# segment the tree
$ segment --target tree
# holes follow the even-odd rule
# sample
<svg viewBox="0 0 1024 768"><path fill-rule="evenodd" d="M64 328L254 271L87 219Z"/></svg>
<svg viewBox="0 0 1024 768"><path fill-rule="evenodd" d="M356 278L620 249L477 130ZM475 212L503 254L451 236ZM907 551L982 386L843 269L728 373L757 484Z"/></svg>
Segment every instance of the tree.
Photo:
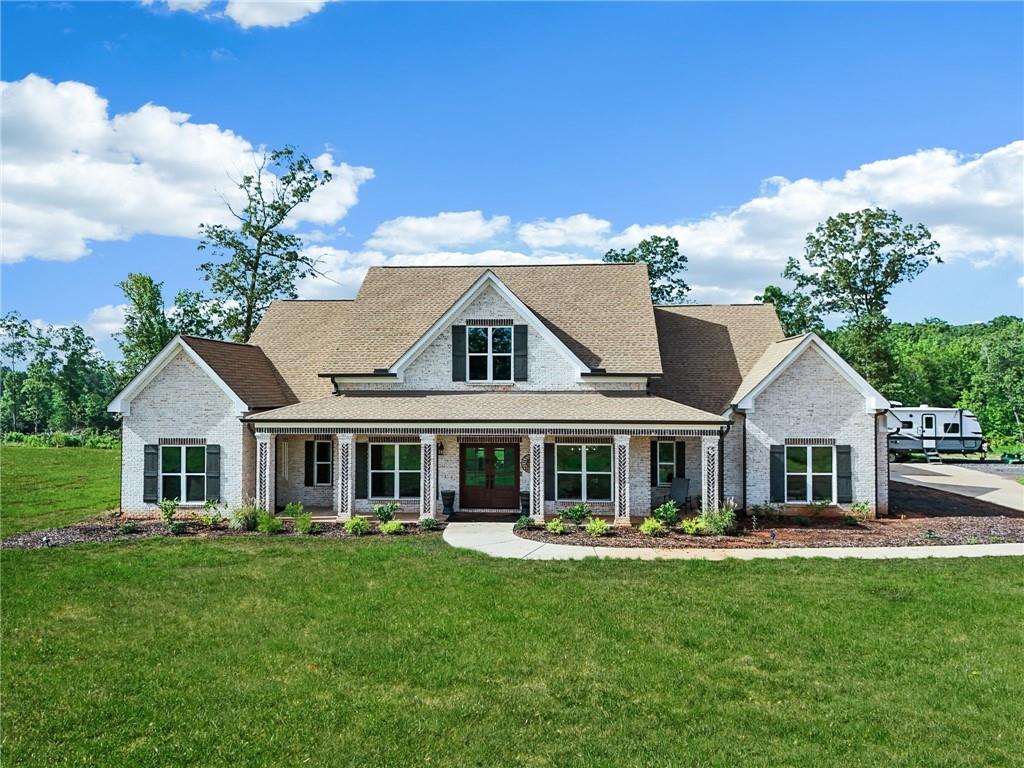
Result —
<svg viewBox="0 0 1024 768"><path fill-rule="evenodd" d="M123 330L114 336L122 352L121 381L127 382L141 371L174 336L174 331L168 321L162 295L162 283L156 282L151 276L139 273L129 273L125 280L117 284L124 296L127 304Z"/></svg>
<svg viewBox="0 0 1024 768"><path fill-rule="evenodd" d="M218 224L201 224L199 251L209 250L227 260L220 262L204 262L199 268L225 312L224 329L237 341L246 342L271 301L279 297L296 298L295 286L298 280L317 273L317 259L301 251L302 242L297 235L282 231L295 208L309 201L314 190L332 181L329 170L318 171L306 154L297 155L294 147L287 147L254 156L254 172L246 175L236 182L245 200L244 208L237 210L225 200L229 211L239 221L236 229Z"/></svg>
<svg viewBox="0 0 1024 768"><path fill-rule="evenodd" d="M0 431L4 432L11 431L20 431L22 415L22 387L25 377L24 371L4 370L2 380L2 391L0 391Z"/></svg>
<svg viewBox="0 0 1024 768"><path fill-rule="evenodd" d="M811 298L805 294L796 291L788 293L778 286L767 285L763 294L755 297L756 301L774 305L777 314L786 336L795 336L813 331L820 334L824 328L820 315L815 312Z"/></svg>
<svg viewBox="0 0 1024 768"><path fill-rule="evenodd" d="M602 259L607 263L630 263L645 262L647 266L652 298L653 302L659 304L685 303L689 287L682 277L683 272L687 269L687 257L679 252L679 242L673 237L664 237L655 235L641 241L637 246L631 249L608 250Z"/></svg>
<svg viewBox="0 0 1024 768"><path fill-rule="evenodd" d="M224 313L218 303L208 298L202 292L191 290L182 290L175 296L174 305L170 311L169 320L176 333L218 339L222 338L225 319Z"/></svg>

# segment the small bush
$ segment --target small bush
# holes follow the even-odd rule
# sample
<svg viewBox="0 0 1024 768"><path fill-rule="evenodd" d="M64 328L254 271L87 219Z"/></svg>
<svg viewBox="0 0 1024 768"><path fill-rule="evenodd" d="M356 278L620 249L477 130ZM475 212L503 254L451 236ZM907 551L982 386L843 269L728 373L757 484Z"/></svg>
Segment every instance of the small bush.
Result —
<svg viewBox="0 0 1024 768"><path fill-rule="evenodd" d="M352 535L361 536L370 532L371 528L369 521L366 517L359 515L353 515L351 519L345 522L344 527L346 532Z"/></svg>
<svg viewBox="0 0 1024 768"><path fill-rule="evenodd" d="M169 525L173 519L178 507L180 503L180 499L174 498L176 499L163 499L158 504L163 521L165 525Z"/></svg>
<svg viewBox="0 0 1024 768"><path fill-rule="evenodd" d="M872 509L869 503L864 501L860 501L852 504L849 511L851 515L859 521L863 521L870 518Z"/></svg>
<svg viewBox="0 0 1024 768"><path fill-rule="evenodd" d="M21 443L25 442L26 436L24 433L15 431L4 433L3 438L3 442L10 443Z"/></svg>
<svg viewBox="0 0 1024 768"><path fill-rule="evenodd" d="M516 521L514 525L514 530L526 530L531 528L533 524L533 521L531 517L526 515L521 515Z"/></svg>
<svg viewBox="0 0 1024 768"><path fill-rule="evenodd" d="M607 535L610 531L611 527L605 520L597 517L590 517L585 527L585 530L587 534L593 537L599 537Z"/></svg>
<svg viewBox="0 0 1024 768"><path fill-rule="evenodd" d="M133 534L137 533L141 530L141 526L134 520L127 520L117 527L120 534Z"/></svg>
<svg viewBox="0 0 1024 768"><path fill-rule="evenodd" d="M563 536L567 531L567 526L561 517L556 517L545 524L545 528L548 532Z"/></svg>
<svg viewBox="0 0 1024 768"><path fill-rule="evenodd" d="M792 517L793 521L797 523L800 527L808 527L812 524L809 517L801 515Z"/></svg>
<svg viewBox="0 0 1024 768"><path fill-rule="evenodd" d="M706 510L700 515L705 531L712 535L723 535L733 533L736 528L736 510L734 502L730 499L715 510Z"/></svg>
<svg viewBox="0 0 1024 768"><path fill-rule="evenodd" d="M304 513L304 507L302 503L293 501L288 503L285 507L283 515L287 517L296 518Z"/></svg>
<svg viewBox="0 0 1024 768"><path fill-rule="evenodd" d="M30 434L25 436L24 445L31 447L49 447L49 444L45 436L35 435Z"/></svg>
<svg viewBox="0 0 1024 768"><path fill-rule="evenodd" d="M81 444L80 439L73 435L63 432L58 431L51 434L49 438L49 442L50 446L58 448L69 447L75 447Z"/></svg>
<svg viewBox="0 0 1024 768"><path fill-rule="evenodd" d="M856 516L849 514L844 514L842 520L845 525L853 527L858 526L860 522Z"/></svg>
<svg viewBox="0 0 1024 768"><path fill-rule="evenodd" d="M419 527L423 530L433 531L439 529L439 524L436 518L430 517L419 519Z"/></svg>
<svg viewBox="0 0 1024 768"><path fill-rule="evenodd" d="M253 500L249 501L232 511L229 523L229 527L236 530L251 531L256 530L258 515L260 511Z"/></svg>
<svg viewBox="0 0 1024 768"><path fill-rule="evenodd" d="M379 532L384 535L393 535L401 533L403 527L401 522L393 519L380 523Z"/></svg>
<svg viewBox="0 0 1024 768"><path fill-rule="evenodd" d="M257 532L266 535L273 535L281 532L283 528L283 521L278 518L267 510L260 510L257 515L257 523L256 528Z"/></svg>
<svg viewBox="0 0 1024 768"><path fill-rule="evenodd" d="M312 513L308 512L301 512L293 517L294 525L296 532L302 535L309 535L315 533L316 527L312 518Z"/></svg>
<svg viewBox="0 0 1024 768"><path fill-rule="evenodd" d="M374 505L374 513L378 521L382 522L387 522L394 519L400 508L400 503L397 501L391 501L387 503Z"/></svg>
<svg viewBox="0 0 1024 768"><path fill-rule="evenodd" d="M704 521L701 517L683 519L680 524L680 528L686 535L701 535L706 532Z"/></svg>
<svg viewBox="0 0 1024 768"><path fill-rule="evenodd" d="M215 499L208 499L203 506L203 512L195 515L195 519L203 526L209 528L216 527L224 519L224 515L220 508L219 501Z"/></svg>
<svg viewBox="0 0 1024 768"><path fill-rule="evenodd" d="M764 521L779 520L782 516L782 510L780 506L766 501L765 503L752 505L750 510L752 518L756 518Z"/></svg>
<svg viewBox="0 0 1024 768"><path fill-rule="evenodd" d="M168 529L171 534L177 536L185 534L187 531L187 525L185 521L180 520L176 520L169 523Z"/></svg>
<svg viewBox="0 0 1024 768"><path fill-rule="evenodd" d="M665 534L665 524L659 519L655 517L648 517L640 524L639 529L641 533L646 536L657 537Z"/></svg>
<svg viewBox="0 0 1024 768"><path fill-rule="evenodd" d="M589 505L585 501L565 509L560 513L563 517L567 518L578 526L581 525L583 520L592 516L592 511Z"/></svg>
<svg viewBox="0 0 1024 768"><path fill-rule="evenodd" d="M678 505L674 499L669 499L655 509L652 513L653 518L658 520L667 526L673 525L676 521L678 516Z"/></svg>
<svg viewBox="0 0 1024 768"><path fill-rule="evenodd" d="M823 514L831 505L828 501L815 501L810 503L810 506L815 516L819 516Z"/></svg>

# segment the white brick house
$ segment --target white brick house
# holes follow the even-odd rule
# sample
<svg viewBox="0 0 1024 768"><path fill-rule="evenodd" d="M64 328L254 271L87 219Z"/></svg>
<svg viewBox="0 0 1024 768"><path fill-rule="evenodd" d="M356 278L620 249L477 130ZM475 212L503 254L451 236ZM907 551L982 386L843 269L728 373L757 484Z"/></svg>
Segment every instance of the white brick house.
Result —
<svg viewBox="0 0 1024 768"><path fill-rule="evenodd" d="M150 509L162 497L197 505L212 497L235 505L248 498L275 510L295 500L316 511L346 518L384 500L398 500L404 513L438 517L446 503L458 514L516 513L521 508L538 520L580 500L621 524L645 515L669 495L709 508L731 497L740 507L773 501L794 512L821 501L834 510L862 501L878 512L887 510L886 401L814 334L785 339L772 307L763 305L651 305L645 265L593 265L521 267L372 268L354 301L275 301L247 345L178 336L110 404L123 419L122 510Z"/></svg>

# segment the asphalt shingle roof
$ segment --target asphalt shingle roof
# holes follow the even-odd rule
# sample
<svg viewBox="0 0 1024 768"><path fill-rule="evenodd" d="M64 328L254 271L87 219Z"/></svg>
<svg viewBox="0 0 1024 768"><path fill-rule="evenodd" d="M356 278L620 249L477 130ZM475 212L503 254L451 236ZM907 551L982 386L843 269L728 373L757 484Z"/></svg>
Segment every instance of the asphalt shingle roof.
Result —
<svg viewBox="0 0 1024 768"><path fill-rule="evenodd" d="M297 401L262 349L252 344L242 344L182 335L181 340L197 353L246 405L253 409L280 407Z"/></svg>

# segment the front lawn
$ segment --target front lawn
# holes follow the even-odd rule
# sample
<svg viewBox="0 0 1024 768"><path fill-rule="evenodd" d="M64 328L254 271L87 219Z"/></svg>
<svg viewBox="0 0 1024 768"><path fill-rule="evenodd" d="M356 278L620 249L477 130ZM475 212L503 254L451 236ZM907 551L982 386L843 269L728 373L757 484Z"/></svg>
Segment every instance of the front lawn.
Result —
<svg viewBox="0 0 1024 768"><path fill-rule="evenodd" d="M0 452L0 538L24 531L72 524L119 505L118 471L121 451L113 449L61 448L41 448L12 445L2 445Z"/></svg>
<svg viewBox="0 0 1024 768"><path fill-rule="evenodd" d="M336 541L303 539L155 540L2 553L2 756L4 765L349 765L354 766L1009 765L1024 755L1024 681L1019 658L1024 620L1024 569L1019 558L917 561L523 562L454 550L432 535L392 540Z"/></svg>

